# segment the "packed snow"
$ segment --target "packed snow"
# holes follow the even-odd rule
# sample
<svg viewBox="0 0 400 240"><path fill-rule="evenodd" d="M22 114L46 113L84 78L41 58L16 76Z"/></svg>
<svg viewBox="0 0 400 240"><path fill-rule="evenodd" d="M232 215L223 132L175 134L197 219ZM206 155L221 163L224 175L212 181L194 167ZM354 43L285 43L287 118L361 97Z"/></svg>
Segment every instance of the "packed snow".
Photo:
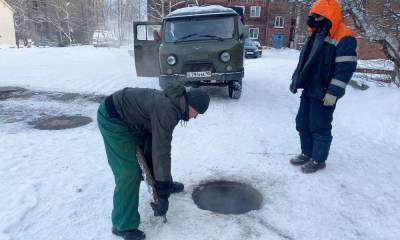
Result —
<svg viewBox="0 0 400 240"><path fill-rule="evenodd" d="M358 60L358 64L357 67L360 68L368 69L383 70L387 70L392 71L394 68L394 64L392 61L383 59L377 59L375 60Z"/></svg>
<svg viewBox="0 0 400 240"><path fill-rule="evenodd" d="M167 17L179 16L186 15L199 15L207 13L214 13L212 12L219 13L230 13L237 14L233 9L225 7L218 5L210 5L208 6L197 6L181 8L173 11Z"/></svg>
<svg viewBox="0 0 400 240"><path fill-rule="evenodd" d="M141 228L149 239L171 240L182 239L202 240L280 239L293 240L328 239L398 240L400 233L400 163L400 88L371 86L366 92L348 87L346 95L340 100L334 115L333 130L334 138L326 169L311 175L301 174L300 169L289 164L289 158L299 153L299 141L294 121L299 103L299 94L293 95L288 91L289 81L298 59L299 51L266 49L262 58L246 60L243 93L239 100L228 99L226 88L211 87L205 88L211 96L211 104L207 113L188 123L187 127L177 126L172 144L172 165L174 179L185 184L185 192L171 196L168 223L164 224L154 217L149 203L151 199L145 184L141 186L140 197ZM121 239L111 234L111 213L114 182L106 157L102 139L96 124L96 114L98 103L80 98L62 101L38 94L29 97L0 100L0 240L55 239ZM80 46L65 48L0 49L0 87L12 86L37 91L106 95L125 87L143 87L158 88L157 78L136 78L133 58L129 56L127 48L113 49ZM260 191L264 198L262 209L241 215L222 215L198 209L191 198L192 190L202 182L222 179L248 183ZM53 131L36 130L28 123L45 115L81 115L90 117L95 121L83 127Z"/></svg>

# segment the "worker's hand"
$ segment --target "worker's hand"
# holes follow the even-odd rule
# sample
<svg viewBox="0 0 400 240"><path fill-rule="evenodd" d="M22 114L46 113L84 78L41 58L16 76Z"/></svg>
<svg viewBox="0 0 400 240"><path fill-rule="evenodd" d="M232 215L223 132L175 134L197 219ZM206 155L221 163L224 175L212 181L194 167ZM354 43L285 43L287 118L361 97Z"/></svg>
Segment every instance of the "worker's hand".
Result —
<svg viewBox="0 0 400 240"><path fill-rule="evenodd" d="M171 182L169 181L156 181L155 186L157 193L157 194L159 198L168 199L170 195L170 190Z"/></svg>
<svg viewBox="0 0 400 240"><path fill-rule="evenodd" d="M293 81L292 81L289 87L290 92L293 92L291 93L296 94L297 92L297 90L293 83Z"/></svg>
<svg viewBox="0 0 400 240"><path fill-rule="evenodd" d="M337 97L328 93L326 93L322 101L323 101L323 105L326 106L334 106L336 104L337 98Z"/></svg>
<svg viewBox="0 0 400 240"><path fill-rule="evenodd" d="M154 212L154 216L165 216L168 210L169 203L168 199L170 195L170 186L171 182L169 181L156 181L155 186L156 191L157 193L157 197L158 201L157 202L153 202L152 201L151 206Z"/></svg>
<svg viewBox="0 0 400 240"><path fill-rule="evenodd" d="M168 210L169 204L169 203L168 199L160 198L159 199L157 203L151 203L151 206L154 212L154 216L165 216Z"/></svg>

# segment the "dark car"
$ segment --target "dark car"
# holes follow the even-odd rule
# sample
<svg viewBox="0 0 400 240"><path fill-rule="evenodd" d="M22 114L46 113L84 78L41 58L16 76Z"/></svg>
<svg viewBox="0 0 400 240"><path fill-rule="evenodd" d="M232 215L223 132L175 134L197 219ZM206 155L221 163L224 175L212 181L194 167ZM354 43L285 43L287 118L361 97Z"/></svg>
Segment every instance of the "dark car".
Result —
<svg viewBox="0 0 400 240"><path fill-rule="evenodd" d="M259 41L254 41L254 42L259 50L261 51L260 54L261 52L260 57L262 54L262 46Z"/></svg>
<svg viewBox="0 0 400 240"><path fill-rule="evenodd" d="M61 45L54 41L52 41L44 39L44 40L35 41L34 44L35 46L40 47L60 47Z"/></svg>
<svg viewBox="0 0 400 240"><path fill-rule="evenodd" d="M245 51L245 57L247 58L254 57L252 58L257 58L262 56L262 51L257 45L255 42L249 39L246 39L244 47Z"/></svg>
<svg viewBox="0 0 400 240"><path fill-rule="evenodd" d="M93 46L96 47L119 47L120 45L118 40L110 31L102 30L95 30L93 34Z"/></svg>

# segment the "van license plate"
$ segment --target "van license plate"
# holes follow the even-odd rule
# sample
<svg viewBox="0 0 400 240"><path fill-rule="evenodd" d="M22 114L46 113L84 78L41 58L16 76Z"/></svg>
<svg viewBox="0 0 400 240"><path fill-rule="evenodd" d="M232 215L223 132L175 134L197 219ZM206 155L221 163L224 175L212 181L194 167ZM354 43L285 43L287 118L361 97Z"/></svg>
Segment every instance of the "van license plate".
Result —
<svg viewBox="0 0 400 240"><path fill-rule="evenodd" d="M187 72L187 78L202 78L211 77L211 71L204 71L200 72Z"/></svg>

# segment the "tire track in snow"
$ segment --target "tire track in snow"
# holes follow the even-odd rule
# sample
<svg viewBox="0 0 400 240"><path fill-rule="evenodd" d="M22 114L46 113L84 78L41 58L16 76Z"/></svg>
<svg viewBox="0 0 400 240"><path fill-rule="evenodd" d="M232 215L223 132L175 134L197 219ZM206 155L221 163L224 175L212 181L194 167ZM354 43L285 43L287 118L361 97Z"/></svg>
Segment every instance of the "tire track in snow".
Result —
<svg viewBox="0 0 400 240"><path fill-rule="evenodd" d="M273 225L264 219L260 216L257 216L253 213L251 213L247 215L243 215L247 218L245 221L238 221L238 226L242 227L243 229L243 237L249 238L253 237L257 237L255 238L258 239L263 235L258 231L257 231L255 227L256 227L254 223L256 223L263 228L272 233L281 239L288 240L296 240L288 234L283 231L278 227Z"/></svg>

